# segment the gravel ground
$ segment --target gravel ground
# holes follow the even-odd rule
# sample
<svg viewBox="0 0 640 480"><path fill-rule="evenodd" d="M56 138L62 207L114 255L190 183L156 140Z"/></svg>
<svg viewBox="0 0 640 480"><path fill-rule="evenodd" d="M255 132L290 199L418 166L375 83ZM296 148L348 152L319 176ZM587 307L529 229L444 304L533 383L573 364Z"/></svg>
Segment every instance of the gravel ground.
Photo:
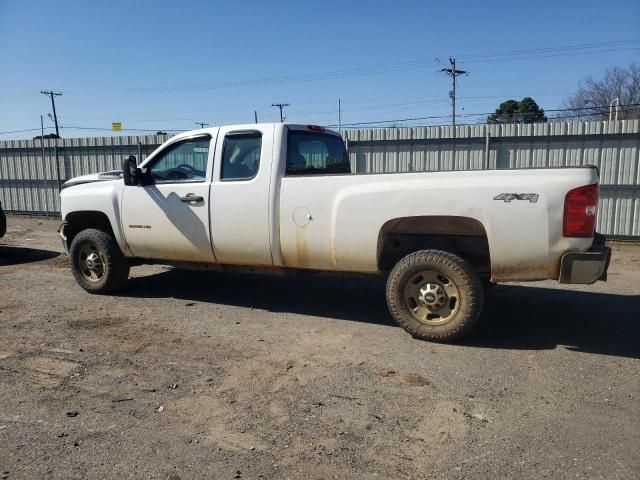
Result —
<svg viewBox="0 0 640 480"><path fill-rule="evenodd" d="M104 297L88 295L75 284L55 232L58 221L9 216L9 233L0 242L0 478L158 478L162 479L233 478L375 478L512 479L569 478L636 479L640 470L640 246L615 245L609 281L583 287L561 287L553 282L498 286L491 290L481 323L461 345L441 345L415 340L393 324L385 306L382 282L311 277L297 280L267 277L187 272L160 266L135 267L124 295Z"/></svg>

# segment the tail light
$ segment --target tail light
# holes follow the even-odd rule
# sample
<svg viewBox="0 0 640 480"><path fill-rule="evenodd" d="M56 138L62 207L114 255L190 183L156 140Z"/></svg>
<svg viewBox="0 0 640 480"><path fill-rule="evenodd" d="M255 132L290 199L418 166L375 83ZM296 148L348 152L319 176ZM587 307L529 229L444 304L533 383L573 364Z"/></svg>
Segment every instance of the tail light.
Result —
<svg viewBox="0 0 640 480"><path fill-rule="evenodd" d="M566 237L591 237L594 235L596 219L596 214L598 202L598 185L594 184L577 188L569 191L566 195L564 207L563 226L563 235Z"/></svg>

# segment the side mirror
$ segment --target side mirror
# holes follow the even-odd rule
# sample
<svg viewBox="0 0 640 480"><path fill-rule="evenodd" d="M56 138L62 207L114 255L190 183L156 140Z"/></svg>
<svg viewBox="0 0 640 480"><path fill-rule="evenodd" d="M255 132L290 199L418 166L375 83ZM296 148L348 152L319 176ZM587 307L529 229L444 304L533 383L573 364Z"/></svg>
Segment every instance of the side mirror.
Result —
<svg viewBox="0 0 640 480"><path fill-rule="evenodd" d="M124 184L128 186L138 186L139 175L140 171L137 166L137 162L135 156L130 156L124 160L122 168L123 174Z"/></svg>

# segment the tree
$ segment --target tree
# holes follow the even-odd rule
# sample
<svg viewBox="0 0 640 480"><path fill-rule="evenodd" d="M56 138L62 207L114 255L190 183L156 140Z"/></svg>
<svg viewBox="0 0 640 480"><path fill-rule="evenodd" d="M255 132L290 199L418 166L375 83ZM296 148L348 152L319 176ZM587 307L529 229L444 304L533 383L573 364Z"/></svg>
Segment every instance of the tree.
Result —
<svg viewBox="0 0 640 480"><path fill-rule="evenodd" d="M540 108L536 102L530 97L525 97L520 101L519 106L519 113L522 118L522 123L536 123L547 122L547 118L544 113L544 110Z"/></svg>
<svg viewBox="0 0 640 480"><path fill-rule="evenodd" d="M507 100L499 105L494 114L489 115L487 119L487 123L517 123L516 116L518 111L519 103L515 100Z"/></svg>
<svg viewBox="0 0 640 480"><path fill-rule="evenodd" d="M576 92L565 99L562 103L562 108L573 110L561 113L555 118L559 119L586 120L608 120L611 105L614 101L613 112L616 108L615 103L619 103L618 112L618 119L635 119L640 118L640 65L634 62L626 69L618 66L608 69L600 80L596 80L589 76L585 77L579 84Z"/></svg>
<svg viewBox="0 0 640 480"><path fill-rule="evenodd" d="M546 122L547 118L544 113L544 110L540 108L536 102L530 97L526 97L519 101L511 99L501 103L495 113L488 116L487 122L492 124L513 123L533 123Z"/></svg>
<svg viewBox="0 0 640 480"><path fill-rule="evenodd" d="M169 134L166 132L161 131L157 131L155 135L165 135L165 136Z"/></svg>

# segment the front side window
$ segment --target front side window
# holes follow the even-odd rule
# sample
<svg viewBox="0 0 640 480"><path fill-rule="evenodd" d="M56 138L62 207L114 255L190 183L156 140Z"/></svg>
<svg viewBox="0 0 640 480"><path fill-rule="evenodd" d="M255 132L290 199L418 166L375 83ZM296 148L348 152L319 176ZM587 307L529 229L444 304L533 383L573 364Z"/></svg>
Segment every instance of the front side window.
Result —
<svg viewBox="0 0 640 480"><path fill-rule="evenodd" d="M339 136L324 133L290 130L288 134L287 153L287 162L286 175L346 174L351 173L350 164L344 143Z"/></svg>
<svg viewBox="0 0 640 480"><path fill-rule="evenodd" d="M253 132L231 133L225 136L223 151L223 159L221 167L221 180L247 180L252 178L257 174L260 162L261 144L261 132Z"/></svg>
<svg viewBox="0 0 640 480"><path fill-rule="evenodd" d="M153 183L171 183L194 182L203 182L206 176L210 139L209 135L185 140L169 146L166 151L160 153L149 168L149 176Z"/></svg>

